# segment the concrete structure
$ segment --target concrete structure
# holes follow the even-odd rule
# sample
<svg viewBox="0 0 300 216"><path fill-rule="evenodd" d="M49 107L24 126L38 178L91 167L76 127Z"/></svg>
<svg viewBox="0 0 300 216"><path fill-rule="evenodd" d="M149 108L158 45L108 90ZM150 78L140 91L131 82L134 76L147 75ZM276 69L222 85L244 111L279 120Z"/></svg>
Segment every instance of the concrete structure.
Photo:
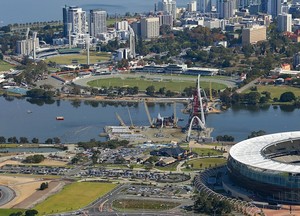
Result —
<svg viewBox="0 0 300 216"><path fill-rule="evenodd" d="M266 39L266 26L260 26L256 25L251 28L244 28L242 31L242 44L244 45L256 43L259 41L267 40Z"/></svg>
<svg viewBox="0 0 300 216"><path fill-rule="evenodd" d="M235 0L218 0L217 3L217 11L219 15L219 18L222 18L227 19L233 16L236 10L236 4Z"/></svg>
<svg viewBox="0 0 300 216"><path fill-rule="evenodd" d="M174 21L175 20L177 16L177 12L176 1L174 0L163 0L160 2L158 2L158 11L162 11L167 13L173 16Z"/></svg>
<svg viewBox="0 0 300 216"><path fill-rule="evenodd" d="M200 13L206 13L211 12L211 6L212 8L211 1L212 0L198 0L197 3L197 8Z"/></svg>
<svg viewBox="0 0 300 216"><path fill-rule="evenodd" d="M107 32L107 26L106 22L107 16L107 12L102 10L90 10L90 17L89 28L89 32L92 37L99 37L100 34L103 33Z"/></svg>
<svg viewBox="0 0 300 216"><path fill-rule="evenodd" d="M280 32L292 32L292 15L290 14L282 13L284 14L279 14L277 18L278 22L278 26L277 27Z"/></svg>
<svg viewBox="0 0 300 216"><path fill-rule="evenodd" d="M161 14L163 15L158 15L159 19L159 24L160 26L165 25L167 25L171 27L172 29L173 25L173 16L169 14Z"/></svg>
<svg viewBox="0 0 300 216"><path fill-rule="evenodd" d="M37 38L32 37L27 40L21 40L17 41L16 48L16 53L20 55L29 55L33 56L34 54L34 47L35 49L39 48L39 38L35 37Z"/></svg>
<svg viewBox="0 0 300 216"><path fill-rule="evenodd" d="M129 25L127 20L122 20L124 21L117 22L115 23L115 27L117 31L124 30L128 30L128 27Z"/></svg>
<svg viewBox="0 0 300 216"><path fill-rule="evenodd" d="M63 14L64 30L64 34L67 33L68 35L68 24L71 24L71 34L86 34L87 32L87 27L86 12L81 9L83 8L76 7L72 7L74 6L68 7L66 5L64 9L63 7Z"/></svg>
<svg viewBox="0 0 300 216"><path fill-rule="evenodd" d="M197 11L197 2L193 0L187 4L187 11L189 12L193 12Z"/></svg>
<svg viewBox="0 0 300 216"><path fill-rule="evenodd" d="M151 18L142 18L140 22L141 22L141 37L145 39L149 39L154 38L159 36L159 18L157 17L153 17Z"/></svg>
<svg viewBox="0 0 300 216"><path fill-rule="evenodd" d="M136 39L135 34L132 28L130 27L132 26L128 26L129 34L129 42L130 56L133 58L137 57L136 56L136 50L135 48L136 46L135 42L136 44Z"/></svg>
<svg viewBox="0 0 300 216"><path fill-rule="evenodd" d="M294 132L289 132L266 135L245 140L234 145L230 150L227 164L228 172L232 180L237 184L254 192L254 196L259 199L262 199L271 203L290 204L300 204L300 166L299 164L300 158L299 154L300 150L300 134L299 130Z"/></svg>

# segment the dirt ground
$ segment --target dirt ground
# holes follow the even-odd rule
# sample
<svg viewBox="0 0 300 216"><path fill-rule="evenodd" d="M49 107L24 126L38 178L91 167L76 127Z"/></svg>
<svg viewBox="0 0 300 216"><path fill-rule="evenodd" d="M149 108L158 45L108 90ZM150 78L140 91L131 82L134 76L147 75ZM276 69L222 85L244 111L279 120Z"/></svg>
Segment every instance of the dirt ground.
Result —
<svg viewBox="0 0 300 216"><path fill-rule="evenodd" d="M42 182L49 182L42 179L38 178L20 177L8 176L1 176L0 180L0 184L3 185L7 186L11 188L15 191L16 195L16 196L13 200L6 204L0 207L3 208L10 208L26 199L28 197L35 193L40 186Z"/></svg>
<svg viewBox="0 0 300 216"><path fill-rule="evenodd" d="M36 165L53 166L63 166L67 165L67 162L54 160L46 159L44 161L38 164L26 164L19 161L13 160L7 160L0 163L0 167L7 164L20 165Z"/></svg>

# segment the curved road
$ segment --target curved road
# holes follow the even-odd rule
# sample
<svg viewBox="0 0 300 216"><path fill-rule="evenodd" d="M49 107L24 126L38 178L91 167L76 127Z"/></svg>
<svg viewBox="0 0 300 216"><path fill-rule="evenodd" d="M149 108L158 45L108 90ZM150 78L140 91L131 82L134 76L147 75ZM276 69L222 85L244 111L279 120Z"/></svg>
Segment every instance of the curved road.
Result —
<svg viewBox="0 0 300 216"><path fill-rule="evenodd" d="M14 190L13 190L10 188L6 186L2 186L4 185L0 186L0 206L2 206L10 201L15 197L15 193Z"/></svg>
<svg viewBox="0 0 300 216"><path fill-rule="evenodd" d="M132 77L130 78L143 76L146 78L158 78L175 80L180 81L195 81L196 83L197 76L193 76L187 77L189 76L171 75L167 75L151 74L137 73L135 74L117 74L107 75L93 76L84 78L80 78L74 81L73 82L78 85L84 86L88 86L86 82L103 78L123 78ZM218 79L216 78L204 77L199 78L203 81L207 82L211 82L223 84L231 88L236 87L237 82L236 81L236 80L230 77L226 77Z"/></svg>

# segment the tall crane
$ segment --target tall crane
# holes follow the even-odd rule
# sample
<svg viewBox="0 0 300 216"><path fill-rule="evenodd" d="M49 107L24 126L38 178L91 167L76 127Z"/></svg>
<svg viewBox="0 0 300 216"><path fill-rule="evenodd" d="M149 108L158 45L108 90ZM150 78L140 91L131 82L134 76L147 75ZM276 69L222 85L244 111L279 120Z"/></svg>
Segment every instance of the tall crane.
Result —
<svg viewBox="0 0 300 216"><path fill-rule="evenodd" d="M116 112L115 114L120 123L121 126L126 126L126 125L118 113Z"/></svg>
<svg viewBox="0 0 300 216"><path fill-rule="evenodd" d="M144 104L146 113L148 118L149 123L151 128L155 127L153 124L153 122L151 118L147 104L145 100L144 99Z"/></svg>

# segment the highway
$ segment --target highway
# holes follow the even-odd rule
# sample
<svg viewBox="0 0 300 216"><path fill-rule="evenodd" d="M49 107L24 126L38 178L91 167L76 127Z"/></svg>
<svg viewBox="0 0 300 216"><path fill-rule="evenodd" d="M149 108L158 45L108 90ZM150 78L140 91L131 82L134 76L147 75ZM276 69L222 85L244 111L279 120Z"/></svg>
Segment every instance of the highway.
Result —
<svg viewBox="0 0 300 216"><path fill-rule="evenodd" d="M4 186L0 186L0 206L2 206L10 201L15 197L15 193L11 188Z"/></svg>

